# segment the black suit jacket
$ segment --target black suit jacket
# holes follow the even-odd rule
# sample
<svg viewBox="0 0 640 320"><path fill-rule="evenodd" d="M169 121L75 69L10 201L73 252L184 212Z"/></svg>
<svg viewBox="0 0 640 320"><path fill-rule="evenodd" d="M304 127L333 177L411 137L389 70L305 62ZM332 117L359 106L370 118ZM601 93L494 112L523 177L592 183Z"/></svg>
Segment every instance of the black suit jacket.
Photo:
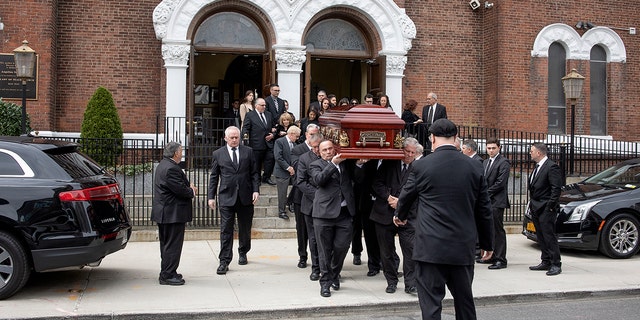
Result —
<svg viewBox="0 0 640 320"><path fill-rule="evenodd" d="M262 150L273 149L274 144L275 136L272 131L274 127L271 115L268 111L263 112L267 123L266 127L260 117L257 111L253 110L246 114L242 129L242 136L248 133L249 139L249 146L255 150ZM270 141L266 141L265 138L268 135L272 135L274 138Z"/></svg>
<svg viewBox="0 0 640 320"><path fill-rule="evenodd" d="M230 156L226 145L213 152L213 157L212 166L209 184L208 199L215 199L217 192L219 206L234 206L238 198L243 205L251 205L253 200L251 195L255 192L259 192L259 173L256 168L252 149L248 147L240 145L238 151L238 168L234 165Z"/></svg>
<svg viewBox="0 0 640 320"><path fill-rule="evenodd" d="M269 96L264 98L265 101L267 105L266 107L266 111L268 111L272 116L272 118L274 123L278 123L279 121L280 115L284 113L285 111L284 100L278 97L275 101L272 96Z"/></svg>
<svg viewBox="0 0 640 320"><path fill-rule="evenodd" d="M477 160L481 162L483 162L482 156L481 158L477 153L473 155L474 156L470 158Z"/></svg>
<svg viewBox="0 0 640 320"><path fill-rule="evenodd" d="M530 209L533 213L540 214L547 212L555 213L559 203L559 198L562 185L562 172L559 166L554 162L547 158L543 165L541 166L532 181L530 179L528 185L530 196Z"/></svg>
<svg viewBox="0 0 640 320"><path fill-rule="evenodd" d="M225 124L225 128L231 125L238 127L240 130L241 126L240 109L234 109L238 112L234 112L234 110L232 107L227 109L224 115L224 117L229 119L233 119L234 120L227 121Z"/></svg>
<svg viewBox="0 0 640 320"><path fill-rule="evenodd" d="M336 166L323 159L319 159L311 163L310 170L312 179L318 188L315 194L312 216L315 218L332 219L336 218L340 215L342 198L346 201L348 210L351 216L355 216L355 203L352 182L352 174L347 161L344 161L339 164L340 168L340 173Z"/></svg>
<svg viewBox="0 0 640 320"><path fill-rule="evenodd" d="M192 200L195 196L186 175L178 164L169 158L165 157L160 162L156 169L153 192L154 196L151 215L151 220L157 223L185 223L192 220Z"/></svg>
<svg viewBox="0 0 640 320"><path fill-rule="evenodd" d="M299 157L296 168L296 185L301 194L301 212L306 215L311 215L317 186L311 177L310 168L311 163L321 158L312 151L308 151Z"/></svg>
<svg viewBox="0 0 640 320"><path fill-rule="evenodd" d="M442 118L447 119L446 107L442 104L436 103L437 107L436 106L435 114L433 118L433 121L437 120ZM422 118L424 123L427 124L431 124L432 122L427 120L428 116L429 110L433 105L429 106L429 105L423 107L422 114Z"/></svg>
<svg viewBox="0 0 640 320"><path fill-rule="evenodd" d="M510 171L510 164L508 160L500 154L498 154L491 165L486 174L486 176L488 187L488 191L493 208L509 208L510 204L508 196L508 182ZM488 166L491 162L489 157L483 164L484 167Z"/></svg>
<svg viewBox="0 0 640 320"><path fill-rule="evenodd" d="M412 163L410 175L399 197L397 210L398 216L401 220L407 219L412 204L418 200L416 220L414 225L416 230L413 260L437 264L466 265L474 265L476 240L478 240L481 249L492 251L493 243L493 217L482 165L479 161L474 160L456 150L453 145L444 145L437 148L432 154Z"/></svg>
<svg viewBox="0 0 640 320"><path fill-rule="evenodd" d="M409 176L411 165L402 174L401 166L402 160L383 160L376 173L373 183L373 192L376 198L373 205L372 211L370 216L370 220L385 225L389 225L393 224L394 209L388 204L388 196L398 197ZM413 215L409 214L409 220L412 220ZM410 210L411 214L415 210Z"/></svg>

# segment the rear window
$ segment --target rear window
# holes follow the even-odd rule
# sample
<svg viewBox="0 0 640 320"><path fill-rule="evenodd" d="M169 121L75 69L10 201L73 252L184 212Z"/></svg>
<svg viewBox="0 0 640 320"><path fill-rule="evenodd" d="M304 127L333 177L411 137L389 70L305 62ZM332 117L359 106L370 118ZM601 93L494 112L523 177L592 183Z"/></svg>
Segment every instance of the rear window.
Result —
<svg viewBox="0 0 640 320"><path fill-rule="evenodd" d="M52 154L47 154L59 165L74 179L89 177L103 174L104 173L103 169L83 154L76 152L68 152L70 153Z"/></svg>
<svg viewBox="0 0 640 320"><path fill-rule="evenodd" d="M21 176L25 174L21 167L15 159L10 155L4 152L0 152L0 176Z"/></svg>

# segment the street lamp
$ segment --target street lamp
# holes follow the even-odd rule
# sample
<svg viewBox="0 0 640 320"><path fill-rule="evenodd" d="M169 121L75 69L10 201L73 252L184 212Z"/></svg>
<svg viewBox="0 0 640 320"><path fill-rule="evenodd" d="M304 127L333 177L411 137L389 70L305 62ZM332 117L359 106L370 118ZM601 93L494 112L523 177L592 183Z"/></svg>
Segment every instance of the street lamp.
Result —
<svg viewBox="0 0 640 320"><path fill-rule="evenodd" d="M579 74L576 69L572 69L570 73L563 77L562 80L565 96L565 98L570 99L571 107L571 125L570 148L569 171L572 176L574 173L574 147L575 125L575 108L576 100L580 98L582 93L582 89L585 77Z"/></svg>
<svg viewBox="0 0 640 320"><path fill-rule="evenodd" d="M23 89L22 96L22 108L21 131L22 134L27 134L26 129L26 85L27 79L33 78L33 74L36 56L35 51L28 46L28 41L24 40L21 46L13 50L16 72L16 76L22 80L22 85Z"/></svg>

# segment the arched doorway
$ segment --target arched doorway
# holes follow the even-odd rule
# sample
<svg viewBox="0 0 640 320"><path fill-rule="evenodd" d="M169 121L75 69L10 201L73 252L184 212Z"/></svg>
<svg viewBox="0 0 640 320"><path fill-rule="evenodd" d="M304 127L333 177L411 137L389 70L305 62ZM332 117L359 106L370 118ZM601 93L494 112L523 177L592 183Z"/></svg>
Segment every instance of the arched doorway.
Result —
<svg viewBox="0 0 640 320"><path fill-rule="evenodd" d="M306 110L311 102L316 100L317 92L324 89L328 94L335 94L338 100L344 97L361 101L365 93L377 93L384 92L384 67L380 68L382 59L375 54L379 49L376 45L379 41L375 32L364 32L366 19L359 19L359 13L342 7L338 12L335 8L331 11L320 13L317 18L313 19L303 37L303 43L306 49L307 58L303 68L304 72L304 108L301 110Z"/></svg>

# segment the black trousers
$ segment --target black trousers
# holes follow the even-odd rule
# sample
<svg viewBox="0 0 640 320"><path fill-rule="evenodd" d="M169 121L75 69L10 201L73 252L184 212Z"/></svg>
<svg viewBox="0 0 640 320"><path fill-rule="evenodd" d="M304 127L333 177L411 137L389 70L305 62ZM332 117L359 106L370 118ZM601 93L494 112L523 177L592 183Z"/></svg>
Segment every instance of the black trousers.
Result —
<svg viewBox="0 0 640 320"><path fill-rule="evenodd" d="M371 195L368 193L361 196L369 198L360 200L360 207L357 211L361 212L361 221L362 233L364 234L364 238L368 258L367 265L369 271L380 271L381 267L381 260L380 249L377 236L375 223L369 219L373 204L373 200L371 200ZM360 246L360 252L362 252L361 233L354 228L354 241L352 241L352 246L355 246L358 242ZM352 254L356 251L352 248ZM357 236L358 241L355 240Z"/></svg>
<svg viewBox="0 0 640 320"><path fill-rule="evenodd" d="M252 221L254 213L254 206L250 205L244 206L238 198L234 206L220 206L220 247L219 260L221 264L228 264L231 262L233 255L232 251L233 247L233 239L234 225L237 215L238 227L238 240L239 244L237 252L246 254L251 248L251 233Z"/></svg>
<svg viewBox="0 0 640 320"><path fill-rule="evenodd" d="M275 160L272 147L264 150L253 150L254 157L257 170L259 172L263 170L262 180L269 179L273 173L275 162Z"/></svg>
<svg viewBox="0 0 640 320"><path fill-rule="evenodd" d="M409 224L402 227L396 227L394 224L386 225L375 223L383 268L383 273L388 284L393 284L397 285L398 281L398 276L399 258L396 252L395 241L395 235L398 234L401 249L403 256L403 264L404 282L405 288L416 285L415 280L415 263L411 258L413 254L413 249L415 237L415 229Z"/></svg>
<svg viewBox="0 0 640 320"><path fill-rule="evenodd" d="M328 287L331 283L339 281L338 277L343 267L344 262L352 237L352 217L350 216L347 208L343 207L340 214L337 218L331 219L313 218L314 229L318 246L319 262L321 274L320 283L321 287Z"/></svg>
<svg viewBox="0 0 640 320"><path fill-rule="evenodd" d="M496 208L492 207L494 226L494 244L493 261L502 263L507 264L506 254L507 246L507 240L506 233L504 227L503 220L504 208Z"/></svg>
<svg viewBox="0 0 640 320"><path fill-rule="evenodd" d="M165 279L174 278L177 274L177 269L179 265L183 246L185 230L185 223L178 223L162 224L158 224L161 259L161 267L160 278Z"/></svg>
<svg viewBox="0 0 640 320"><path fill-rule="evenodd" d="M539 212L531 212L532 221L536 230L536 235L538 239L538 243L541 248L541 259L543 263L548 263L552 265L561 266L561 260L557 237L555 233L555 229L556 217L555 212L549 212L543 209Z"/></svg>
<svg viewBox="0 0 640 320"><path fill-rule="evenodd" d="M467 266L436 264L416 261L416 276L420 308L422 313L422 319L441 319L442 301L445 296L445 285L452 294L454 301L455 316L457 320L476 320L476 313L472 290L472 285L474 274L474 265Z"/></svg>
<svg viewBox="0 0 640 320"><path fill-rule="evenodd" d="M318 246L315 233L314 224L312 216L310 215L301 214L303 222L306 228L307 236L308 234L309 251L311 256L312 272L315 273L320 274L320 266L319 257Z"/></svg>
<svg viewBox="0 0 640 320"><path fill-rule="evenodd" d="M307 255L307 249L309 238L306 225L304 219L304 214L301 213L301 203L294 203L293 206L295 217L295 223L297 239L297 245L298 253L300 261L306 261L308 256Z"/></svg>

